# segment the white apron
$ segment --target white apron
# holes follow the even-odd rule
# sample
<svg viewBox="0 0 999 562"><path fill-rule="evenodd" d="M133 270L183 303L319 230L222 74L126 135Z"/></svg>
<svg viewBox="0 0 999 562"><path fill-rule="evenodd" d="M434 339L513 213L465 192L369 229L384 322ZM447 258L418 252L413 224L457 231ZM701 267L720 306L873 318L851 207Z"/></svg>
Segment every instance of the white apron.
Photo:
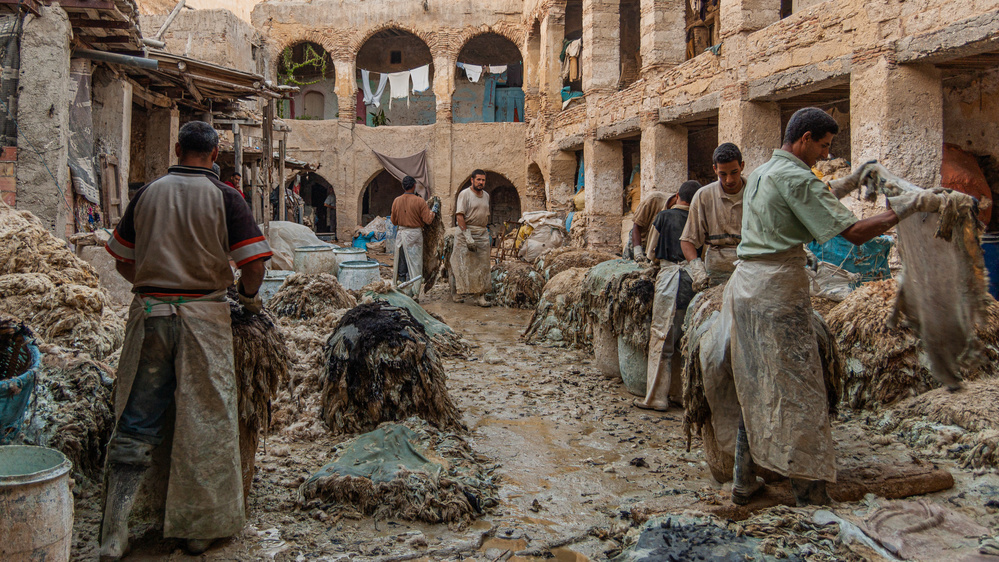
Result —
<svg viewBox="0 0 999 562"><path fill-rule="evenodd" d="M224 290L197 301L170 306L136 295L132 302L117 374L116 393L114 402L116 421L122 415L137 371L145 333L144 327L148 309L151 316L176 314L181 320L181 332L178 337L175 365L177 384L175 395L175 420L169 459L169 478L164 509L164 536L191 539L210 539L236 535L243 529L245 519L238 433L237 389L234 368L233 347L229 305L223 300ZM149 309L147 303L156 304Z"/></svg>
<svg viewBox="0 0 999 562"><path fill-rule="evenodd" d="M454 230L455 234L453 248L450 260L450 271L455 281L455 294L483 294L491 291L490 256L490 236L487 228L483 227L467 226L468 230L471 234L477 248L475 252L469 251L466 245L463 232L459 229Z"/></svg>
<svg viewBox="0 0 999 562"><path fill-rule="evenodd" d="M413 228L400 226L397 230L395 241L392 278L393 282L398 283L398 267L401 256L405 256L408 268L408 279L413 279L423 275L423 228Z"/></svg>
<svg viewBox="0 0 999 562"><path fill-rule="evenodd" d="M677 298L680 282L680 276L682 269L680 265L667 263L661 267L656 279L648 353L647 374L647 388L654 388L656 378L665 377L664 386L668 390L671 386L672 372L671 365L663 364L663 353L667 340L672 341L674 337L675 324L674 320L677 312Z"/></svg>

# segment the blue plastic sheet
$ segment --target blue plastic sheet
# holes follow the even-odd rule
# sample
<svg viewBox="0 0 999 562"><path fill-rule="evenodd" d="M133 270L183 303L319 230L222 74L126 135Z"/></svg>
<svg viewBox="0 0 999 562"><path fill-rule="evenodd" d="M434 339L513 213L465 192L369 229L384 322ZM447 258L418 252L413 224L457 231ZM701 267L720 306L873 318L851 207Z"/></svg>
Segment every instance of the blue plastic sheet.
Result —
<svg viewBox="0 0 999 562"><path fill-rule="evenodd" d="M837 236L824 244L820 245L813 241L808 247L816 256L819 260L827 262L842 268L849 272L860 274L860 279L857 284L891 278L891 273L888 265L889 253L894 244L892 236L882 235L871 240L859 246L853 244L841 236Z"/></svg>

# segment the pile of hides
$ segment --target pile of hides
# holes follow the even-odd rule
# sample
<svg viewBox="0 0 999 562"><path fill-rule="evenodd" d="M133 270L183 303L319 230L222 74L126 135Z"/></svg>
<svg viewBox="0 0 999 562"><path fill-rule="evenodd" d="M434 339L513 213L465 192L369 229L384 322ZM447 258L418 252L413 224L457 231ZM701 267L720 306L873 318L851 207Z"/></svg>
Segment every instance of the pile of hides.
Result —
<svg viewBox="0 0 999 562"><path fill-rule="evenodd" d="M494 304L512 308L534 308L537 304L544 287L544 280L541 274L526 262L512 261L494 265L491 272L494 295L493 300Z"/></svg>
<svg viewBox="0 0 999 562"><path fill-rule="evenodd" d="M728 562L746 561L775 562L779 559L794 561L806 560L796 553L784 556L763 553L763 540L739 533L727 528L725 523L709 517L696 517L671 515L654 518L645 523L636 542L615 558L613 562L649 562L671 560L708 560Z"/></svg>
<svg viewBox="0 0 999 562"><path fill-rule="evenodd" d="M755 512L747 519L737 522L728 521L727 528L738 535L742 535L759 540L759 552L764 555L773 556L779 559L793 559L800 556L811 561L848 562L865 562L872 559L879 559L871 551L852 540L860 532L856 527L832 515L823 517L827 512L806 508L798 508L779 505ZM844 537L849 537L849 545L844 543ZM838 525L831 524L838 521Z"/></svg>
<svg viewBox="0 0 999 562"><path fill-rule="evenodd" d="M457 433L437 429L415 416L400 423L384 423L374 430L337 445L332 460L300 486L300 498L303 503L316 500L354 509L377 519L397 518L410 521L422 521L434 524L446 523L455 530L463 529L487 509L498 505L497 490L498 477L493 474L494 467L483 467L484 459L475 454L464 437Z"/></svg>
<svg viewBox="0 0 999 562"><path fill-rule="evenodd" d="M444 369L431 341L423 327L408 310L380 301L360 305L347 312L336 326L324 349L326 367L321 376L322 420L334 434L369 431L384 421L396 421L417 415L440 429L461 428L460 413L448 394Z"/></svg>
<svg viewBox="0 0 999 562"><path fill-rule="evenodd" d="M6 313L30 326L42 342L84 351L99 361L121 347L124 339L124 321L113 312L108 295L99 285L99 276L94 268L73 254L63 241L51 235L30 212L16 212L0 201L0 313Z"/></svg>
<svg viewBox="0 0 999 562"><path fill-rule="evenodd" d="M288 317L300 319L318 319L327 314L332 309L345 309L354 307L357 303L354 297L342 287L334 276L326 273L316 274L307 274L297 273L288 276L280 288L267 303L267 308L280 317Z"/></svg>
<svg viewBox="0 0 999 562"><path fill-rule="evenodd" d="M851 174L851 167L849 161L843 158L835 158L826 160L818 161L815 165L813 169L819 172L818 177L826 181L843 178Z"/></svg>
<svg viewBox="0 0 999 562"><path fill-rule="evenodd" d="M423 227L423 261L424 291L430 291L438 279L445 277L442 273L445 256L450 255L446 251L445 236L446 230L443 223L442 212L437 212L432 223ZM439 203L439 198L435 196L428 201L430 208Z"/></svg>
<svg viewBox="0 0 999 562"><path fill-rule="evenodd" d="M580 348L592 345L592 330L589 317L583 302L583 281L588 272L588 268L572 268L558 274L545 284L541 297L524 334L527 343Z"/></svg>
<svg viewBox="0 0 999 562"><path fill-rule="evenodd" d="M468 358L472 345L455 332L439 317L429 312L408 296L392 288L390 283L385 282L379 283L375 282L365 288L372 287L372 290L365 290L365 302L372 300L379 300L384 301L394 306L406 309L421 326L434 345L435 350L441 357Z"/></svg>
<svg viewBox="0 0 999 562"><path fill-rule="evenodd" d="M653 304L655 293L655 281L658 270L654 268L645 269L632 260L618 259L603 262L591 268L584 279L583 298L586 307L594 317L594 321L600 324L608 324L615 335L622 335L629 344L639 349L648 349Z"/></svg>
<svg viewBox="0 0 999 562"><path fill-rule="evenodd" d="M931 374L930 363L923 351L923 346L913 329L905 327L890 328L889 324L894 313L897 285L893 279L863 284L825 315L826 319L835 336L845 364L844 401L852 408L872 408L925 392L940 385ZM988 360L983 366L966 371L965 380L972 380L994 372L993 366L999 359L999 305L993 301L988 308L984 321L979 324L977 334Z"/></svg>
<svg viewBox="0 0 999 562"><path fill-rule="evenodd" d="M606 252L570 247L561 247L541 256L535 263L535 268L543 274L545 280L549 280L566 269L579 267L590 268L606 261L618 259L618 256Z"/></svg>
<svg viewBox="0 0 999 562"><path fill-rule="evenodd" d="M965 384L961 391L953 392L940 388L907 400L896 405L875 423L879 432L891 433L900 437L912 447L935 449L947 456L957 458L964 469L999 468L999 379L987 378Z"/></svg>

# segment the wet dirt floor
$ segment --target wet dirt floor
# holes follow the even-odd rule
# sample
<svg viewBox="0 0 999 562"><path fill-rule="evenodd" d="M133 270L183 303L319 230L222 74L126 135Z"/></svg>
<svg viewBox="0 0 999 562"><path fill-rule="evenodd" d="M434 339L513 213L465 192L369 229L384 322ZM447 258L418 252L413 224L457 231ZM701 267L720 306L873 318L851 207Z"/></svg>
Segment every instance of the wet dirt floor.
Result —
<svg viewBox="0 0 999 562"><path fill-rule="evenodd" d="M434 291L422 304L443 318L461 335L477 346L469 360L445 359L450 393L463 414L473 448L499 466L501 503L465 530L397 520L375 520L321 505L299 506L297 487L328 460L331 449L344 438L321 437L297 442L282 433L268 435L257 454L257 472L249 503L248 524L240 536L220 543L202 557L186 557L176 541L161 539L154 529L137 529L133 534L135 548L127 560L373 560L580 561L604 559L619 552L627 530L636 528L631 511L642 506L678 512L691 505L727 504L728 488L712 480L696 436L689 451L681 427L681 409L660 413L636 409L621 382L606 379L595 370L590 352L526 345L520 337L532 311L452 304L441 291ZM999 488L995 474L957 470L951 460L928 459L954 471L957 487L932 496L995 531L999 526L996 503L986 504ZM78 484L73 559L96 559L99 486L82 481ZM886 458L926 455L884 436L876 443L851 435L849 445L862 449L878 446ZM836 512L861 509L859 504L839 504Z"/></svg>

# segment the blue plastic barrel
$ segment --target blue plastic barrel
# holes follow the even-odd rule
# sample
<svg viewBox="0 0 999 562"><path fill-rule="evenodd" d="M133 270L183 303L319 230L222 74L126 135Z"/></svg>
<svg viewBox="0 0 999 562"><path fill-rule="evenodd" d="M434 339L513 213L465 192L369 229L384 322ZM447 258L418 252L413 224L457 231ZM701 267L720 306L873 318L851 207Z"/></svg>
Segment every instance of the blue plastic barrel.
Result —
<svg viewBox="0 0 999 562"><path fill-rule="evenodd" d="M988 272L989 280L989 292L994 298L999 299L999 234L985 234L982 238L982 247L986 271Z"/></svg>

